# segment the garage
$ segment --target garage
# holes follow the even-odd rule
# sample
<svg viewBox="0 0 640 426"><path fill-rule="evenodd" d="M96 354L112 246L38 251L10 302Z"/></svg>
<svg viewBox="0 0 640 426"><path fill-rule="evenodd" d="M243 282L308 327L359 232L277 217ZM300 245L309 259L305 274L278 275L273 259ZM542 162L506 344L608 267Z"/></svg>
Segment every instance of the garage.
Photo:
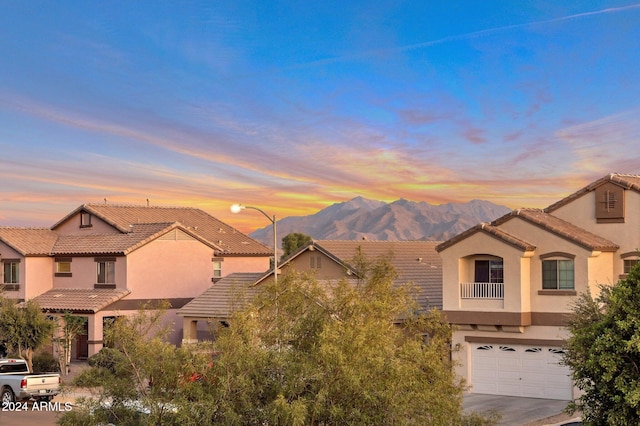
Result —
<svg viewBox="0 0 640 426"><path fill-rule="evenodd" d="M569 368L561 364L562 349L558 347L484 343L471 343L471 384L473 393L567 400L572 399L572 385Z"/></svg>

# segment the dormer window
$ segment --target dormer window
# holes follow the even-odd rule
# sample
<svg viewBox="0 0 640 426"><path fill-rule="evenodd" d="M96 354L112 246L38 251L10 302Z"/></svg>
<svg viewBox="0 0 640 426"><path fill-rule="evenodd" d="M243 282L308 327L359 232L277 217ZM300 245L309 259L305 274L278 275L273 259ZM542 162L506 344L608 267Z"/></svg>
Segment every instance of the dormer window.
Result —
<svg viewBox="0 0 640 426"><path fill-rule="evenodd" d="M80 212L80 226L81 228L85 228L92 227L92 223L91 222L92 215L91 214L86 212L82 212L81 214Z"/></svg>
<svg viewBox="0 0 640 426"><path fill-rule="evenodd" d="M612 183L606 183L595 189L596 206L595 207L597 223L624 223L624 200L625 190L621 187Z"/></svg>

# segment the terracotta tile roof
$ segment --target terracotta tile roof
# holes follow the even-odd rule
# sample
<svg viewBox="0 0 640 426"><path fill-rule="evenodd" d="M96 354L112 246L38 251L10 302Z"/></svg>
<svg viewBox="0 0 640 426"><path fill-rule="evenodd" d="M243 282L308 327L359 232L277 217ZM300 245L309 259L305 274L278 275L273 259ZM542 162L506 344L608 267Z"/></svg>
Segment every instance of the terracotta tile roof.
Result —
<svg viewBox="0 0 640 426"><path fill-rule="evenodd" d="M49 229L43 228L29 228L7 227L0 227L0 240L4 242L22 255L24 256L35 255L49 255L57 239L57 233Z"/></svg>
<svg viewBox="0 0 640 426"><path fill-rule="evenodd" d="M535 246L499 228L503 223L518 217L536 225L551 233L555 234L589 250L610 251L616 251L620 246L602 237L592 233L571 223L552 215L541 209L524 208L515 210L490 223L482 223L436 246L438 253L478 232L485 232L511 245L524 251L536 250Z"/></svg>
<svg viewBox="0 0 640 426"><path fill-rule="evenodd" d="M248 255L267 256L273 253L272 249L265 246L217 219L200 209L183 207L140 206L99 204L86 204L81 206L53 226L54 230L77 213L81 211L89 212L115 227L123 233L129 232L131 225L141 224L168 223L178 222L211 244L219 248L222 255Z"/></svg>
<svg viewBox="0 0 640 426"><path fill-rule="evenodd" d="M64 288L62 289L52 289L38 296L33 299L40 305L41 309L49 311L59 311L84 312L95 313L99 311L112 303L121 299L131 292L125 289L82 289Z"/></svg>
<svg viewBox="0 0 640 426"><path fill-rule="evenodd" d="M478 232L483 232L492 236L523 251L530 251L535 250L535 246L508 233L489 223L481 223L473 227L440 244L436 247L436 251L440 252L452 246Z"/></svg>
<svg viewBox="0 0 640 426"><path fill-rule="evenodd" d="M601 178L581 189L549 206L544 210L549 213L550 213L589 192L592 191L604 183L611 182L619 185L626 189L633 190L640 193L640 175L612 173Z"/></svg>
<svg viewBox="0 0 640 426"><path fill-rule="evenodd" d="M528 209L519 209L494 221L493 225L499 226L501 224L516 217L519 217L544 229L576 244L590 250L609 251L616 251L620 246L598 235L592 233L571 223L550 214L540 209Z"/></svg>
<svg viewBox="0 0 640 426"><path fill-rule="evenodd" d="M130 227L128 233L108 234L86 234L64 235L59 237L53 248L52 253L56 255L71 254L126 254L142 246L152 240L176 228L188 233L191 233L179 223L155 223L153 224L137 224ZM217 249L213 245L212 249Z"/></svg>
<svg viewBox="0 0 640 426"><path fill-rule="evenodd" d="M261 288L258 286L253 286L265 273L233 273L221 279L211 286L203 293L185 305L178 311L178 315L190 317L228 319L234 309L239 307L258 294Z"/></svg>
<svg viewBox="0 0 640 426"><path fill-rule="evenodd" d="M312 243L318 248L329 253L348 266L356 254L356 250L360 248L363 254L372 260L391 254L393 263L398 274L396 282L400 284L413 283L418 289L417 301L423 309L442 308L442 261L435 248L440 242L430 241L380 241L358 240L317 240Z"/></svg>

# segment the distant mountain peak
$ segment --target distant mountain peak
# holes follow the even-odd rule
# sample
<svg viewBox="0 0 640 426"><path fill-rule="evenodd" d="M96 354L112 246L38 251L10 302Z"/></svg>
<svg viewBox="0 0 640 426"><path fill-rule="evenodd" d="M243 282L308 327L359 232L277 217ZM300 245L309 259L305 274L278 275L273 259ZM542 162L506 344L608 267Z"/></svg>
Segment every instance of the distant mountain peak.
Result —
<svg viewBox="0 0 640 426"><path fill-rule="evenodd" d="M466 203L451 203L439 205L433 205L423 201L419 202L402 199L389 203L358 196L351 200L335 203L309 216L289 217L278 221L278 240L292 232L302 232L316 239L350 240L359 239L364 235L370 240L446 240L481 222L489 222L509 213L511 209L483 200L474 199ZM273 242L272 227L268 226L251 233L251 237L266 244Z"/></svg>

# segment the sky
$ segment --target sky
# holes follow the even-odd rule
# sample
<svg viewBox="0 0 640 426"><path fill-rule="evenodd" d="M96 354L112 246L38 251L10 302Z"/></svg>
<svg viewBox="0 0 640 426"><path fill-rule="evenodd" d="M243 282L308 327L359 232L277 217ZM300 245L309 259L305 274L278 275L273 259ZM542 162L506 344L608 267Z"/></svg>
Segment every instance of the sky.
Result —
<svg viewBox="0 0 640 426"><path fill-rule="evenodd" d="M531 207L543 208L610 173L640 173L640 3L629 1L493 1L489 0L351 1L74 1L0 0L0 226L50 226L83 203L172 205L198 207L246 233L269 223L255 210L232 215L228 207L235 202L257 207L278 218L312 214L323 208L358 196L390 202L401 198L438 204L482 199L512 208Z"/></svg>

